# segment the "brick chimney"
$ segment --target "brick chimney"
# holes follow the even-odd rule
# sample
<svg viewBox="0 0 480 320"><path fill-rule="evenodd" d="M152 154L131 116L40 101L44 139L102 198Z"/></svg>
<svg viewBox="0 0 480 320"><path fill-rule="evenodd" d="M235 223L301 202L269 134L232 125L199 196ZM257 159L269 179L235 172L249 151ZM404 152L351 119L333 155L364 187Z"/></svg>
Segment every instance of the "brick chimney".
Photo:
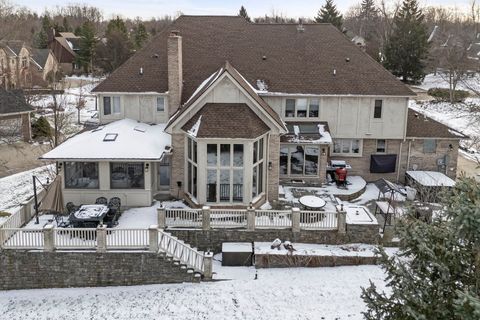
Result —
<svg viewBox="0 0 480 320"><path fill-rule="evenodd" d="M179 34L179 31L173 30L170 34L168 38L167 48L168 62L168 104L169 116L171 116L177 111L180 106L183 84L182 55L182 38Z"/></svg>

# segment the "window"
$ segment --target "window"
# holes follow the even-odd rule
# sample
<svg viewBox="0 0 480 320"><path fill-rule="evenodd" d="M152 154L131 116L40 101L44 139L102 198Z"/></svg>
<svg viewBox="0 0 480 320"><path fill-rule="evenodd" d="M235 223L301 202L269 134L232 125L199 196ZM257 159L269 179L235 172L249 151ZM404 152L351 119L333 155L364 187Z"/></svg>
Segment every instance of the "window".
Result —
<svg viewBox="0 0 480 320"><path fill-rule="evenodd" d="M26 68L27 66L27 58L23 57L25 58L22 58L22 63L21 61L22 68Z"/></svg>
<svg viewBox="0 0 480 320"><path fill-rule="evenodd" d="M319 112L320 100L317 98L308 99L306 98L299 98L295 99L286 99L285 110L285 117L293 117L302 118L311 117L316 118L319 116Z"/></svg>
<svg viewBox="0 0 480 320"><path fill-rule="evenodd" d="M255 198L263 192L263 185L264 163L265 165L264 156L264 138L262 138L254 142L253 153L253 164L252 187L252 198Z"/></svg>
<svg viewBox="0 0 480 320"><path fill-rule="evenodd" d="M65 168L65 188L86 189L99 189L98 168L98 163L94 162L65 162L64 166Z"/></svg>
<svg viewBox="0 0 480 320"><path fill-rule="evenodd" d="M423 144L423 152L426 153L435 153L436 151L436 140L434 139L424 139Z"/></svg>
<svg viewBox="0 0 480 320"><path fill-rule="evenodd" d="M121 111L120 102L120 98L119 96L116 96L112 97L103 97L103 101L104 115L109 115L113 113L114 114L119 114Z"/></svg>
<svg viewBox="0 0 480 320"><path fill-rule="evenodd" d="M381 118L382 118L382 107L383 101L381 100L375 100L374 111L374 118L378 119Z"/></svg>
<svg viewBox="0 0 480 320"><path fill-rule="evenodd" d="M307 106L308 100L306 99L297 99L296 104L297 113L297 117L307 117Z"/></svg>
<svg viewBox="0 0 480 320"><path fill-rule="evenodd" d="M243 166L244 162L244 144L207 144L207 202L243 202L244 172Z"/></svg>
<svg viewBox="0 0 480 320"><path fill-rule="evenodd" d="M333 144L334 144L332 153L335 154L350 155L360 155L361 151L361 140L359 139L335 139Z"/></svg>
<svg viewBox="0 0 480 320"><path fill-rule="evenodd" d="M376 152L379 153L386 153L386 140L384 139L377 139L376 144Z"/></svg>
<svg viewBox="0 0 480 320"><path fill-rule="evenodd" d="M293 175L314 176L318 176L319 149L317 146L305 145L295 145L287 146L283 145L280 149L280 175Z"/></svg>
<svg viewBox="0 0 480 320"><path fill-rule="evenodd" d="M319 115L319 99L310 99L309 106L309 117L318 117Z"/></svg>
<svg viewBox="0 0 480 320"><path fill-rule="evenodd" d="M110 189L144 189L144 162L125 163L127 162L110 162Z"/></svg>
<svg viewBox="0 0 480 320"><path fill-rule="evenodd" d="M187 145L187 192L196 199L197 195L197 182L198 175L197 152L197 142L190 138L188 138Z"/></svg>
<svg viewBox="0 0 480 320"><path fill-rule="evenodd" d="M285 113L285 117L294 117L295 115L295 99L286 99L286 106Z"/></svg>
<svg viewBox="0 0 480 320"><path fill-rule="evenodd" d="M165 110L165 97L157 97L156 102L156 108L157 112L164 112Z"/></svg>

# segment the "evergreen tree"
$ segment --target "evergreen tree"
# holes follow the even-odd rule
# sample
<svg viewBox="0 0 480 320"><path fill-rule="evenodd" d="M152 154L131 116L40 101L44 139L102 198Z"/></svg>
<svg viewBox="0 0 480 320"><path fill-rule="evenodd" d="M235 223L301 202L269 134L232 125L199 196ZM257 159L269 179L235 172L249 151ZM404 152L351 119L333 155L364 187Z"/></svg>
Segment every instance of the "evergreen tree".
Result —
<svg viewBox="0 0 480 320"><path fill-rule="evenodd" d="M77 60L78 64L84 67L85 72L93 72L93 62L97 40L95 36L95 32L94 27L92 23L88 21L83 23L80 32L80 39L79 50Z"/></svg>
<svg viewBox="0 0 480 320"><path fill-rule="evenodd" d="M330 23L336 27L340 30L342 29L343 20L343 16L340 14L332 0L326 0L326 2L324 6L320 9L316 17L315 16L315 21L318 23Z"/></svg>
<svg viewBox="0 0 480 320"><path fill-rule="evenodd" d="M251 20L247 12L247 11L243 5L242 5L239 11L239 14L238 15L243 17L249 22L251 22Z"/></svg>
<svg viewBox="0 0 480 320"><path fill-rule="evenodd" d="M48 44L48 34L52 28L52 24L50 19L47 15L43 15L42 20L41 29L34 36L34 45L36 48L43 49L47 48Z"/></svg>
<svg viewBox="0 0 480 320"><path fill-rule="evenodd" d="M119 33L124 34L122 35L128 36L127 28L124 21L118 16L114 19L110 20L107 26L106 34Z"/></svg>
<svg viewBox="0 0 480 320"><path fill-rule="evenodd" d="M360 11L360 17L361 21L360 30L360 35L368 41L372 39L374 35L375 31L376 23L378 19L378 11L375 5L374 0L362 0Z"/></svg>
<svg viewBox="0 0 480 320"><path fill-rule="evenodd" d="M421 10L419 9L417 0L404 0L402 6L395 16L392 33L387 41L385 48L385 57L384 66L388 69L395 75L402 78L403 82L418 82L424 78L425 74L424 68L425 68L424 62L428 54L428 38L427 29L424 23L424 16Z"/></svg>
<svg viewBox="0 0 480 320"><path fill-rule="evenodd" d="M67 32L71 32L72 30L71 26L69 24L67 17L64 17L63 19L62 26L64 31Z"/></svg>
<svg viewBox="0 0 480 320"><path fill-rule="evenodd" d="M366 319L436 319L440 320L461 319L479 319L480 313L480 184L472 179L463 178L458 182L450 194L446 195L443 205L444 211L434 218L431 224L416 219L413 215L400 222L397 231L402 241L400 251L397 257L388 257L381 248L381 264L387 275L386 281L389 293L378 292L373 282L369 288L362 289L362 297L367 305L367 311L363 313Z"/></svg>
<svg viewBox="0 0 480 320"><path fill-rule="evenodd" d="M136 49L140 49L148 38L148 36L149 36L145 26L141 21L138 21L137 25L134 30L134 44Z"/></svg>

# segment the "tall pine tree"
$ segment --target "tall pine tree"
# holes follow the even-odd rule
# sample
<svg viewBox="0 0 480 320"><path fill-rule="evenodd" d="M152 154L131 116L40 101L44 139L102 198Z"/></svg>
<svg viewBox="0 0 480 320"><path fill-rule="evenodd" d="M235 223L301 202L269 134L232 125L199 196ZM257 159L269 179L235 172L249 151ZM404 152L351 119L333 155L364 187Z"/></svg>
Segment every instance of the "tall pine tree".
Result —
<svg viewBox="0 0 480 320"><path fill-rule="evenodd" d="M95 49L97 41L95 35L95 31L94 27L92 23L86 20L82 26L80 32L80 37L79 52L77 58L77 62L84 68L85 72L93 72L93 62L95 53Z"/></svg>
<svg viewBox="0 0 480 320"><path fill-rule="evenodd" d="M243 5L242 5L239 11L239 14L238 15L243 17L249 22L251 22L251 20L247 12L247 11Z"/></svg>
<svg viewBox="0 0 480 320"><path fill-rule="evenodd" d="M362 297L367 305L367 311L363 313L367 320L379 319L390 320L403 319L407 320L422 319L448 320L453 319L480 319L480 184L473 179L463 178L456 185L445 198L441 211L430 224L419 220L412 215L400 221L397 231L401 240L401 247L397 256L388 257L381 248L381 266L387 272L386 280L387 292L378 290L372 282L369 288L362 289Z"/></svg>
<svg viewBox="0 0 480 320"><path fill-rule="evenodd" d="M42 21L41 28L38 32L34 34L34 45L36 48L43 49L47 48L48 44L48 34L50 31L52 27L52 23L50 19L47 15L42 16Z"/></svg>
<svg viewBox="0 0 480 320"><path fill-rule="evenodd" d="M402 78L403 82L419 82L424 78L425 74L424 68L425 68L424 62L428 54L428 38L427 29L424 22L424 16L421 10L419 9L417 0L404 0L402 6L395 16L393 30L385 46L385 57L384 66L395 75Z"/></svg>
<svg viewBox="0 0 480 320"><path fill-rule="evenodd" d="M133 34L134 41L134 45L136 49L140 49L148 38L150 36L149 35L144 24L139 20L136 25L134 29L134 36Z"/></svg>
<svg viewBox="0 0 480 320"><path fill-rule="evenodd" d="M378 11L375 5L374 0L362 0L360 11L360 17L361 21L360 30L360 35L366 39L367 41L371 40L374 36L376 24L378 19Z"/></svg>
<svg viewBox="0 0 480 320"><path fill-rule="evenodd" d="M333 0L326 0L326 2L324 6L320 9L316 17L315 16L315 21L318 23L330 23L336 27L340 30L342 30L343 18L343 17L337 9L335 3L334 5Z"/></svg>

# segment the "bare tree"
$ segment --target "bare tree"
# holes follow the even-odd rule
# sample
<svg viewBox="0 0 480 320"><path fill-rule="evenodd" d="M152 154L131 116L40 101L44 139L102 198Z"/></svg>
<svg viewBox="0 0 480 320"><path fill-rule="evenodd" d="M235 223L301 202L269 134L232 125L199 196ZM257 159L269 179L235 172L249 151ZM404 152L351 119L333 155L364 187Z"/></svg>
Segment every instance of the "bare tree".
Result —
<svg viewBox="0 0 480 320"><path fill-rule="evenodd" d="M77 121L80 126L81 122L81 118L80 116L81 114L81 110L85 108L86 106L86 100L84 91L85 91L84 87L84 83L82 79L79 84L79 94L76 100L75 108L77 109Z"/></svg>

